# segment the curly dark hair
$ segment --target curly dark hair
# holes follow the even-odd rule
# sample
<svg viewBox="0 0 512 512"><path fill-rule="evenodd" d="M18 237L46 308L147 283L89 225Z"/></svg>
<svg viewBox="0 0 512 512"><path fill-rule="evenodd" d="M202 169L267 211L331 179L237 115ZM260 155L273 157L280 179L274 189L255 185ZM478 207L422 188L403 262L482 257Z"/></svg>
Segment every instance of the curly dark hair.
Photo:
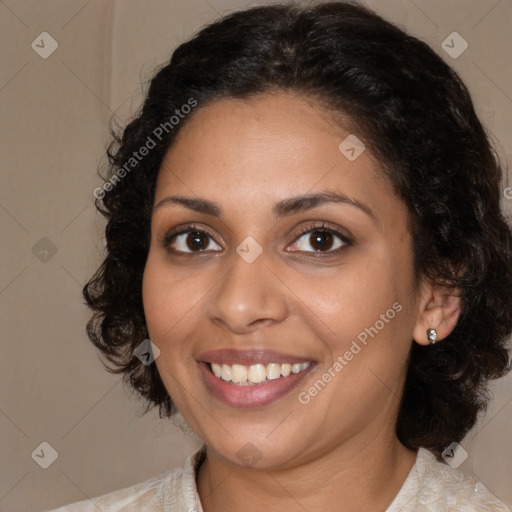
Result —
<svg viewBox="0 0 512 512"><path fill-rule="evenodd" d="M160 417L169 417L177 411L154 365L144 366L134 355L134 350L148 335L142 300L142 278L149 249L150 224L156 181L163 157L181 129L198 109L217 99L232 98L245 99L266 92L293 92L311 98L360 138L380 162L398 197L408 206L416 279L423 276L461 296L463 309L455 329L439 344L427 346L411 343L410 361L396 427L399 440L412 450L424 446L439 457L446 446L463 438L489 402L488 380L504 376L511 366L506 341L512 330L512 233L500 209L502 169L491 142L475 113L469 92L457 74L427 45L355 2L331 2L302 6L293 3L252 8L230 14L205 27L174 51L170 61L153 76L140 112L123 131L114 132L108 151L108 170L103 187L95 192L97 209L106 217L106 256L101 266L83 289L84 299L94 312L86 327L89 338L102 353L109 371L123 374L123 378L146 402L146 411L158 405ZM188 112L186 105L197 105L194 111L181 117L178 124L169 123L172 115ZM134 163L134 155L151 140L152 149Z"/></svg>

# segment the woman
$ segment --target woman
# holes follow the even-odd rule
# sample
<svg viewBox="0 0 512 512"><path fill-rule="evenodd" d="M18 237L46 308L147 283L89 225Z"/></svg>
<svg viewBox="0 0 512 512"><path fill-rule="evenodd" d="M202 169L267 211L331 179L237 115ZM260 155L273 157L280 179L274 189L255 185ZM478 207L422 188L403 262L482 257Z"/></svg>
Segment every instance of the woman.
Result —
<svg viewBox="0 0 512 512"><path fill-rule="evenodd" d="M512 235L499 208L501 170L466 89L454 71L427 46L359 5L337 2L302 8L296 5L260 7L234 13L210 25L180 47L152 81L141 111L110 147L110 173L95 195L106 219L107 257L83 292L94 313L87 334L117 371L165 418L179 411L205 445L186 461L186 465L129 488L58 510L277 511L496 511L509 510L479 482L447 464L485 406L487 380L505 375L510 366L505 342L512 330Z"/></svg>

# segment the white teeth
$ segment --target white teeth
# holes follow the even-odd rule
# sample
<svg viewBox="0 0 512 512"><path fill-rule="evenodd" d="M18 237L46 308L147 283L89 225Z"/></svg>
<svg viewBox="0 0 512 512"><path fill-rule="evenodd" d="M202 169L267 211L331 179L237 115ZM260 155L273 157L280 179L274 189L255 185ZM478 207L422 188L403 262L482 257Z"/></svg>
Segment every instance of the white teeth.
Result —
<svg viewBox="0 0 512 512"><path fill-rule="evenodd" d="M232 382L239 383L243 383L247 382L248 378L248 372L246 367L242 365L234 364L233 366L232 364L231 374L231 378Z"/></svg>
<svg viewBox="0 0 512 512"><path fill-rule="evenodd" d="M248 378L249 382L254 383L258 383L262 382L266 380L266 370L264 365L259 364L249 366L248 374Z"/></svg>
<svg viewBox="0 0 512 512"><path fill-rule="evenodd" d="M283 377L287 377L291 372L291 364L282 364L281 367L281 374Z"/></svg>
<svg viewBox="0 0 512 512"><path fill-rule="evenodd" d="M221 378L226 381L231 381L231 367L228 365L227 364L223 364L222 367L222 371Z"/></svg>
<svg viewBox="0 0 512 512"><path fill-rule="evenodd" d="M280 365L276 363L271 363L267 365L266 370L266 378L269 380L273 380L279 378L281 375L281 365Z"/></svg>
<svg viewBox="0 0 512 512"><path fill-rule="evenodd" d="M222 374L222 366L216 363L211 363L212 370L216 377L220 378Z"/></svg>
<svg viewBox="0 0 512 512"><path fill-rule="evenodd" d="M259 384L267 380L274 380L283 377L287 377L291 373L296 374L307 369L311 366L311 362L288 364L270 363L266 365L258 364L247 366L236 364L231 365L215 363L211 363L211 369L215 376L225 381L241 385Z"/></svg>

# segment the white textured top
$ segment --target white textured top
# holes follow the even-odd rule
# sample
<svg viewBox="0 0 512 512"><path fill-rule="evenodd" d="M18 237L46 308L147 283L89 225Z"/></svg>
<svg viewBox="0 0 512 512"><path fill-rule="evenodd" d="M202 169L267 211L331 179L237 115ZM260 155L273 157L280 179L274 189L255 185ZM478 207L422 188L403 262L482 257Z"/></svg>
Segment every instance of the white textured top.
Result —
<svg viewBox="0 0 512 512"><path fill-rule="evenodd" d="M416 461L400 490L385 512L512 512L481 483L465 473L438 461L433 454L420 447ZM161 473L141 483L88 500L61 507L49 512L126 512L203 512L196 486L196 470L204 458L204 447L186 459L183 467Z"/></svg>

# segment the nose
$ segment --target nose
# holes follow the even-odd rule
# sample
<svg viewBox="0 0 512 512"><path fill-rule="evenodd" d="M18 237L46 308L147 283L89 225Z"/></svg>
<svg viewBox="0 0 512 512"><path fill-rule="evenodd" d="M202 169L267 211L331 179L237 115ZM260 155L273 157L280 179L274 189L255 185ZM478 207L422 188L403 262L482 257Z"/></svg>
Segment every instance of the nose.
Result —
<svg viewBox="0 0 512 512"><path fill-rule="evenodd" d="M264 251L252 264L246 261L234 251L231 261L231 266L211 295L208 306L208 315L215 324L228 329L235 333L241 334L251 332L264 325L281 322L287 318L289 311L285 284L279 279L277 270L271 268L271 264Z"/></svg>

